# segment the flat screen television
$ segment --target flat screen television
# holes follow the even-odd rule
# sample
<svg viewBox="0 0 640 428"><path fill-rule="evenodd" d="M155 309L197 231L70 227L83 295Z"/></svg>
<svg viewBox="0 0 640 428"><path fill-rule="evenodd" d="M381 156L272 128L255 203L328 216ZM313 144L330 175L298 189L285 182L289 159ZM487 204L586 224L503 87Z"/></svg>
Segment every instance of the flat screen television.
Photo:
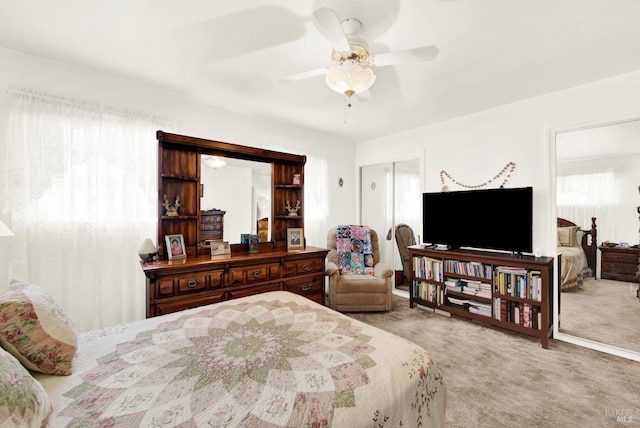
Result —
<svg viewBox="0 0 640 428"><path fill-rule="evenodd" d="M509 251L515 253L532 253L532 220L533 214L532 187L506 188L430 193L423 193L423 232L422 241L427 244L447 246L451 248L469 247L483 249Z"/></svg>

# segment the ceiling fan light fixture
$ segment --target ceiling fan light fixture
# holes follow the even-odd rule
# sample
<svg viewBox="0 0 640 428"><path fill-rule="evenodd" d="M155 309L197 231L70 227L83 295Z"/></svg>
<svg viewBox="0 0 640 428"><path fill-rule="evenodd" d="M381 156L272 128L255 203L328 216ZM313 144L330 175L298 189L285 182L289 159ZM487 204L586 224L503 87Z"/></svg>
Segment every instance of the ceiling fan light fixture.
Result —
<svg viewBox="0 0 640 428"><path fill-rule="evenodd" d="M327 85L333 90L341 94L349 96L363 92L369 89L375 81L376 77L371 68L367 67L361 67L358 65L341 65L328 68L325 79Z"/></svg>

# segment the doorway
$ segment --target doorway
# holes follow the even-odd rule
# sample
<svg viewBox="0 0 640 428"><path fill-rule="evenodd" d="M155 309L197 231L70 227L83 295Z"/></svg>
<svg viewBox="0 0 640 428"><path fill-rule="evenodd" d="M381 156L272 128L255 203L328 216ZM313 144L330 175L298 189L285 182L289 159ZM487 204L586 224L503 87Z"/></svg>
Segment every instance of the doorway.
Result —
<svg viewBox="0 0 640 428"><path fill-rule="evenodd" d="M399 224L408 224L417 236L421 230L422 218L422 196L420 182L420 160L416 158L407 160L364 166L360 168L360 222L376 231L378 235L381 256L381 260L396 272L402 272L402 263L395 239L395 227ZM395 285L400 286L402 281Z"/></svg>

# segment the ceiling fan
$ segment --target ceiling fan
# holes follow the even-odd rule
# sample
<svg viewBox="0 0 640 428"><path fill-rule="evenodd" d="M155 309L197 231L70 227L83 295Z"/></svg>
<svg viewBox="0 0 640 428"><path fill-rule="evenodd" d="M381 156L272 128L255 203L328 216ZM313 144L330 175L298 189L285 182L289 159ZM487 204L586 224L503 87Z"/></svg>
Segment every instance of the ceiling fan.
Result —
<svg viewBox="0 0 640 428"><path fill-rule="evenodd" d="M319 7L313 11L313 17L318 29L333 45L332 58L334 65L288 76L280 79L284 82L293 82L324 74L327 85L336 92L344 94L349 98L353 95L365 92L372 86L376 79L373 69L379 67L417 61L426 61L433 60L439 53L439 49L435 45L372 55L370 54L367 41L363 35L363 22L356 18L348 18L341 20L335 10L327 7Z"/></svg>

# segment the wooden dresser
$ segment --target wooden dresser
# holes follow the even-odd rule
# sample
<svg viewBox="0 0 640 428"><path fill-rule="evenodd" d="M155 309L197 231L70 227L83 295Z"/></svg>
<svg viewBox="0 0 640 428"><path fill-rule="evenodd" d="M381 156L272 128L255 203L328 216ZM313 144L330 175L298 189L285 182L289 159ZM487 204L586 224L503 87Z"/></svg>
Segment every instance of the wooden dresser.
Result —
<svg viewBox="0 0 640 428"><path fill-rule="evenodd" d="M601 278L632 282L640 282L637 275L639 268L640 248L628 248L616 247L600 246L601 256Z"/></svg>
<svg viewBox="0 0 640 428"><path fill-rule="evenodd" d="M281 248L257 253L237 252L223 256L190 256L183 260L173 261L140 262L146 277L146 314L147 318L263 292L281 290L290 291L304 296L320 304L325 304L325 260L328 250L313 247L298 251L287 251Z"/></svg>

